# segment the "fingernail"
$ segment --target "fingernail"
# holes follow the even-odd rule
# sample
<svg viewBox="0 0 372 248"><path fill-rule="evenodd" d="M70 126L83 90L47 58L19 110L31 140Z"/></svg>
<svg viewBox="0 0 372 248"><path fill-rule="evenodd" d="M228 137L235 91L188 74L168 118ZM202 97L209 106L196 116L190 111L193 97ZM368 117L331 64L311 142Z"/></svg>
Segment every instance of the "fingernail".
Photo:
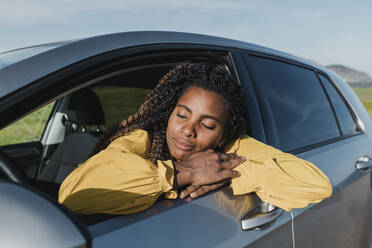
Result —
<svg viewBox="0 0 372 248"><path fill-rule="evenodd" d="M185 196L185 193L183 192L181 192L179 196L182 200Z"/></svg>
<svg viewBox="0 0 372 248"><path fill-rule="evenodd" d="M240 159L245 160L247 159L243 156L240 156Z"/></svg>
<svg viewBox="0 0 372 248"><path fill-rule="evenodd" d="M233 174L234 177L239 177L241 175L239 171L235 171L234 169Z"/></svg>
<svg viewBox="0 0 372 248"><path fill-rule="evenodd" d="M192 192L194 193L192 193L189 195L193 198L196 197L196 193Z"/></svg>

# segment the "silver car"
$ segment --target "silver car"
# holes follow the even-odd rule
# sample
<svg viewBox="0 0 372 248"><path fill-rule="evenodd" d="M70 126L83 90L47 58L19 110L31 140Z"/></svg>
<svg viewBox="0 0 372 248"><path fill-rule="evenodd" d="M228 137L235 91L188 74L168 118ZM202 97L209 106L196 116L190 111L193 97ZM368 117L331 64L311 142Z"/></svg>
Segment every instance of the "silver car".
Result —
<svg viewBox="0 0 372 248"><path fill-rule="evenodd" d="M169 32L128 32L48 44L14 50L0 54L0 221L0 247L251 247L372 247L372 197L371 191L372 123L366 110L348 85L328 69L300 58L267 48L240 41L196 34ZM333 196L320 203L288 212L263 202L254 194L235 196L225 187L192 201L159 199L154 206L140 213L118 216L99 214L79 217L57 202L58 189L61 182L70 172L89 157L95 144L104 131L136 110L143 99L165 72L178 63L208 61L212 60L223 65L244 88L250 117L250 130L247 134L263 142L313 162L328 176L333 186Z"/></svg>

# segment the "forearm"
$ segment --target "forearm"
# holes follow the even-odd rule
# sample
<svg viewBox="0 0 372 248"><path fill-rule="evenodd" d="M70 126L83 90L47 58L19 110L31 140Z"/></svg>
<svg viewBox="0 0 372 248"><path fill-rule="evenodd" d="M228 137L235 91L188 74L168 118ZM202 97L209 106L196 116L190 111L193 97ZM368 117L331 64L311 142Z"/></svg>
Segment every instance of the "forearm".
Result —
<svg viewBox="0 0 372 248"><path fill-rule="evenodd" d="M59 194L59 202L65 205L73 211L79 214L106 213L111 214L126 214L141 211L151 206L161 194L171 191L173 182L172 178L173 174L172 168L166 164L161 164L157 167L152 162L132 153L124 153L114 149L107 149L88 160L87 162L80 166L65 179L61 186Z"/></svg>
<svg viewBox="0 0 372 248"><path fill-rule="evenodd" d="M249 160L236 169L240 172L242 176L233 180L234 192L238 194L244 194L252 191L261 192L269 196L285 199L309 199L318 200L329 196L332 190L332 187L327 177L313 164L305 160L296 157L290 154L283 153L273 158L269 158L264 160Z"/></svg>
<svg viewBox="0 0 372 248"><path fill-rule="evenodd" d="M243 155L247 157L247 162L236 168L241 174L241 177L237 178L232 181L232 186L234 194L245 194L251 192L256 192L262 200L273 204L284 209L299 208L307 206L310 203L316 203L331 195L332 191L332 187L326 175L313 164L307 161L290 154L282 152L274 148L263 144L251 138L241 140L236 150L239 155Z"/></svg>

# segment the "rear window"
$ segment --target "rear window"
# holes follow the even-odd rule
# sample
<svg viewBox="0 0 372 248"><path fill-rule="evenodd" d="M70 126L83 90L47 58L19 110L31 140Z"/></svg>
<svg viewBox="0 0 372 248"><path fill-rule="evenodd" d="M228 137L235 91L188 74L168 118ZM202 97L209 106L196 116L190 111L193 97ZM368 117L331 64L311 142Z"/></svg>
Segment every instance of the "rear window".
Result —
<svg viewBox="0 0 372 248"><path fill-rule="evenodd" d="M335 88L328 79L323 76L324 75L319 74L319 77L323 84L329 96L340 124L341 130L343 135L346 135L354 133L357 129L357 127L355 123L349 110L340 94L337 92Z"/></svg>
<svg viewBox="0 0 372 248"><path fill-rule="evenodd" d="M275 130L267 130L269 141L274 141L279 148L286 151L292 150L319 143L340 136L339 129L333 112L326 95L318 79L313 71L291 64L274 60L258 57L251 57L253 66L258 78L257 86L258 86L264 118L267 128L274 128Z"/></svg>

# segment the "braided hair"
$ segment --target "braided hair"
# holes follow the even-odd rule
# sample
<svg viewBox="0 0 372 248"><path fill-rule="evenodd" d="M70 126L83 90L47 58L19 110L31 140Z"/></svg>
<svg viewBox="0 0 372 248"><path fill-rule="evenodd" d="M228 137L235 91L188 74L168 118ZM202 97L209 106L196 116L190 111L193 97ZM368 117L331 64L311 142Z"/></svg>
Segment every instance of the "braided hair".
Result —
<svg viewBox="0 0 372 248"><path fill-rule="evenodd" d="M95 150L97 152L107 147L115 139L137 129L142 129L147 131L150 135L150 145L148 159L154 163L158 160L166 160L171 158L166 141L166 132L168 120L179 99L182 95L189 87L194 86L218 93L226 99L229 104L228 109L228 120L225 126L224 133L224 143L218 148L221 152L226 145L236 139L245 132L248 131L248 116L243 93L239 84L234 81L223 66L208 62L209 63L184 63L179 65L172 69L162 77L157 85L147 96L137 112L127 118L107 133L103 137L98 143Z"/></svg>

